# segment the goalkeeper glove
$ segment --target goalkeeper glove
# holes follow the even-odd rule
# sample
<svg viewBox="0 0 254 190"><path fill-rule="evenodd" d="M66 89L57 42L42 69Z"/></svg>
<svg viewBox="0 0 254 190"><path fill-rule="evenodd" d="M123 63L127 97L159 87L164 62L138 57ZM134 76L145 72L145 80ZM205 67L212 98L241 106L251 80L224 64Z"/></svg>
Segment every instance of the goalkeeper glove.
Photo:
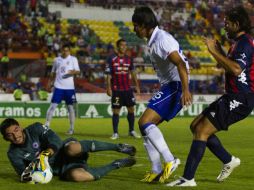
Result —
<svg viewBox="0 0 254 190"><path fill-rule="evenodd" d="M49 168L48 158L51 154L52 153L48 150L45 150L41 152L39 156L41 170L44 171L48 166Z"/></svg>
<svg viewBox="0 0 254 190"><path fill-rule="evenodd" d="M30 182L32 181L32 177L31 176L36 166L37 165L33 162L32 162L28 165L30 166L27 166L21 175L21 182L28 183L26 182Z"/></svg>

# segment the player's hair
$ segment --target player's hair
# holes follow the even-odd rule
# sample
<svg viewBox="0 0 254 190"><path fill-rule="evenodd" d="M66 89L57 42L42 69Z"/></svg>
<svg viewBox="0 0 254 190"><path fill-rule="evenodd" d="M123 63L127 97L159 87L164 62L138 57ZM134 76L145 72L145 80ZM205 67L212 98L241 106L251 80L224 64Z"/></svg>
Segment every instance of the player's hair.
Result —
<svg viewBox="0 0 254 190"><path fill-rule="evenodd" d="M62 44L62 49L68 48L70 51L71 46L68 44L64 44L63 46Z"/></svg>
<svg viewBox="0 0 254 190"><path fill-rule="evenodd" d="M149 29L154 28L157 26L158 26L158 22L154 13L151 8L147 7L137 7L136 9L135 7L134 13L132 17L132 22L137 23L137 24L142 26L143 25L144 27Z"/></svg>
<svg viewBox="0 0 254 190"><path fill-rule="evenodd" d="M18 121L12 118L8 118L4 120L0 125L1 134L2 134L5 139L5 133L7 128L13 125L18 125L19 127L19 125Z"/></svg>
<svg viewBox="0 0 254 190"><path fill-rule="evenodd" d="M126 42L126 40L122 38L118 40L117 39L116 45L118 49L119 47L121 42Z"/></svg>
<svg viewBox="0 0 254 190"><path fill-rule="evenodd" d="M232 22L238 22L239 24L239 32L244 31L247 33L250 33L251 31L251 21L247 12L244 8L243 6L237 6L225 12L225 16Z"/></svg>

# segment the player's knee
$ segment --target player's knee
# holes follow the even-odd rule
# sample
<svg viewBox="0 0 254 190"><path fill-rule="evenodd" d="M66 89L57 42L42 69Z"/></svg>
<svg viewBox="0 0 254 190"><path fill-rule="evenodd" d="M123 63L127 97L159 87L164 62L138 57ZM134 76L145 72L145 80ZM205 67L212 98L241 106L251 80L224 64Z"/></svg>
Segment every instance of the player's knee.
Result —
<svg viewBox="0 0 254 190"><path fill-rule="evenodd" d="M201 124L197 125L196 125L192 132L195 140L207 140L208 136L205 130L204 129L203 125L199 125Z"/></svg>
<svg viewBox="0 0 254 190"><path fill-rule="evenodd" d="M72 157L79 156L81 152L81 146L79 142L74 142L74 141L69 143L65 146L64 151L65 149L65 154L68 156Z"/></svg>
<svg viewBox="0 0 254 190"><path fill-rule="evenodd" d="M80 182L84 182L93 181L94 179L94 177L89 173L82 168L75 168L77 169L73 169L69 171L66 178L70 181Z"/></svg>

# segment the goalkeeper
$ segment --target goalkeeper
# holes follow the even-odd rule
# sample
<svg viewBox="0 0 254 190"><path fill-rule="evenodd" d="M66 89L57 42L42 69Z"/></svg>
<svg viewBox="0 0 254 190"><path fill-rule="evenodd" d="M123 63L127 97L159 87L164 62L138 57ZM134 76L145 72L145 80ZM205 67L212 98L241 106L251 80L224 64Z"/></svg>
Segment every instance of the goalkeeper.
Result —
<svg viewBox="0 0 254 190"><path fill-rule="evenodd" d="M119 152L134 156L136 152L135 147L127 144L115 144L91 140L84 140L78 141L73 138L69 138L64 141L62 141L58 135L40 123L35 123L23 129L15 119L9 118L3 121L0 126L1 132L5 140L10 142L10 146L7 154L9 159L17 174L21 176L21 182L29 182L32 180L31 175L31 171L35 168L28 168L35 164L31 163L40 163L40 169L45 170L48 164L44 165L47 158L54 175L59 176L62 180L71 181L84 182L98 180L109 172L116 169L124 167L129 167L135 164L135 158L131 157L116 160L111 163L101 167L96 168L92 168L87 165L88 154L89 152L104 151L110 150Z"/></svg>

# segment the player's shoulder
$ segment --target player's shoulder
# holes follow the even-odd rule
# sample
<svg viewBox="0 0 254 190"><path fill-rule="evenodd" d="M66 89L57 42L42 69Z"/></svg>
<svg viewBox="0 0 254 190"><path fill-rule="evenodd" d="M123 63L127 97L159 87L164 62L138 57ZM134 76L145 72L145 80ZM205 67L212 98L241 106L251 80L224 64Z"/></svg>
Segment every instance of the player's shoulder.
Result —
<svg viewBox="0 0 254 190"><path fill-rule="evenodd" d="M238 42L238 48L241 47L250 48L254 48L254 38L251 36L247 34L246 34L242 36Z"/></svg>
<svg viewBox="0 0 254 190"><path fill-rule="evenodd" d="M31 131L29 132L37 131L39 127L40 128L43 128L45 126L43 124L39 122L36 122L32 124L28 126L27 126L26 130Z"/></svg>

